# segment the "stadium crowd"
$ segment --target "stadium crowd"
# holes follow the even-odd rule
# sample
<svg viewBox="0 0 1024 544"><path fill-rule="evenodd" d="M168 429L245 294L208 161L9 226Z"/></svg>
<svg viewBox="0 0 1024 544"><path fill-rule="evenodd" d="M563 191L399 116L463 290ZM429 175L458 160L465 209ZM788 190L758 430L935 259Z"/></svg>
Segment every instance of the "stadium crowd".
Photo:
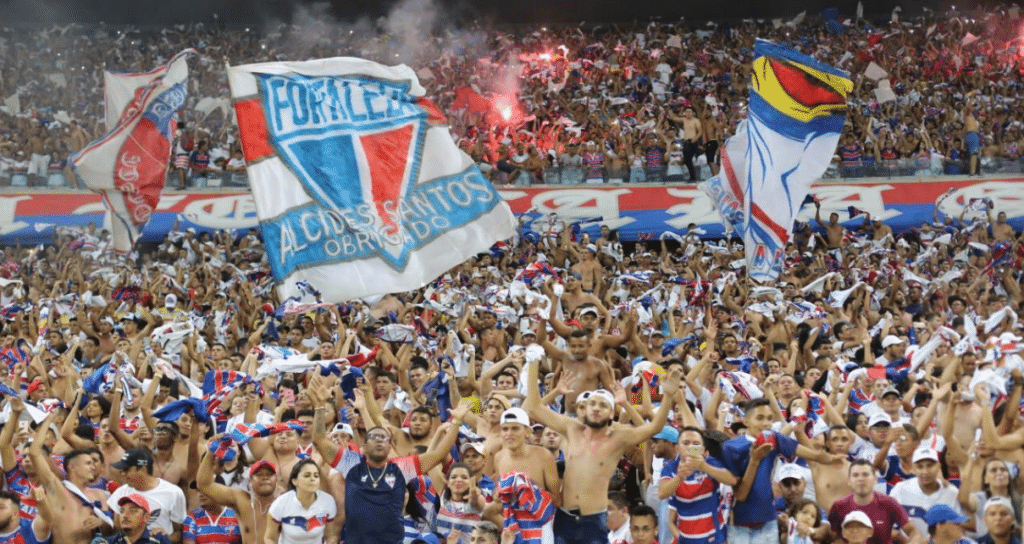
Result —
<svg viewBox="0 0 1024 544"><path fill-rule="evenodd" d="M509 32L474 27L408 42L375 25L330 25L321 17L306 17L291 24L259 29L207 24L147 29L73 25L46 29L4 28L0 31L0 98L0 183L38 186L67 184L66 157L110 129L103 123L103 71L146 72L187 46L197 49L199 58L191 63L190 96L176 148L170 186L246 185L223 65L348 55L390 64L400 61L416 68L431 97L449 115L455 137L498 183L586 183L699 180L717 172L717 150L744 114L754 36L792 44L817 59L850 71L855 83L846 138L836 157L836 177L1021 172L1024 124L1017 107L1022 75L1017 30L1020 9L1005 5L985 13L936 14L872 25L860 20L839 22L837 14L826 13L787 21L744 21L727 24L653 23L646 25L517 29Z"/></svg>
<svg viewBox="0 0 1024 544"><path fill-rule="evenodd" d="M35 248L6 247L0 268L2 337L0 461L6 481L0 497L0 542L373 543L694 543L957 542L966 535L986 544L1020 542L1024 420L1022 406L1021 238L996 210L977 208L898 235L878 221L847 231L834 215L794 234L778 283L762 287L745 280L742 245L701 240L697 230L624 247L605 226L592 238L565 225L558 234L537 234L524 222L517 236L460 265L420 290L341 304L321 303L313 285L300 300L277 300L258 232L171 232L159 247L121 259L113 254L106 231L58 229L52 244Z"/></svg>

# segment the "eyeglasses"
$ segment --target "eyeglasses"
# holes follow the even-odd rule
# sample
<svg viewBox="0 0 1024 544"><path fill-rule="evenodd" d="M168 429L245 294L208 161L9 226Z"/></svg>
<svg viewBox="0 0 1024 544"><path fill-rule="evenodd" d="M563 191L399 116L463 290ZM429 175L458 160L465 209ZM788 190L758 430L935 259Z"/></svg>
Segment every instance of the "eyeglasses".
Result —
<svg viewBox="0 0 1024 544"><path fill-rule="evenodd" d="M366 441L369 442L377 441L378 442L386 442L390 439L389 435L383 434L373 433L366 435Z"/></svg>

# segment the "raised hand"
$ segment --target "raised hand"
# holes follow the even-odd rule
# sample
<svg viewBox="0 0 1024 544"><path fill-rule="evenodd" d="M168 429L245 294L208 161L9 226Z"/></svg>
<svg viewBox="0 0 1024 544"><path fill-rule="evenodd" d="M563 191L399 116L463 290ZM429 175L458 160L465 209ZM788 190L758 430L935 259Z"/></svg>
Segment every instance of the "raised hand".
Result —
<svg viewBox="0 0 1024 544"><path fill-rule="evenodd" d="M462 422L470 410L471 406L469 400L462 400L455 408L451 410L451 414L452 420Z"/></svg>
<svg viewBox="0 0 1024 544"><path fill-rule="evenodd" d="M681 372L676 365L662 386L662 392L664 396L669 398L674 397L675 393L679 390L682 376Z"/></svg>

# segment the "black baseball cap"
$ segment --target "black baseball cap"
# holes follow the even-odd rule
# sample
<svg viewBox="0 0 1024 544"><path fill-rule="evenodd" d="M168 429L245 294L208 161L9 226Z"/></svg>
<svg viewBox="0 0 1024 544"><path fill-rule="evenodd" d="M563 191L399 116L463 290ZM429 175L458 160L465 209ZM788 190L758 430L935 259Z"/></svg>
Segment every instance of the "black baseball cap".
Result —
<svg viewBox="0 0 1024 544"><path fill-rule="evenodd" d="M121 459L111 465L112 468L122 471L132 467L153 467L154 462L153 457L149 450L144 448L136 448L127 450Z"/></svg>

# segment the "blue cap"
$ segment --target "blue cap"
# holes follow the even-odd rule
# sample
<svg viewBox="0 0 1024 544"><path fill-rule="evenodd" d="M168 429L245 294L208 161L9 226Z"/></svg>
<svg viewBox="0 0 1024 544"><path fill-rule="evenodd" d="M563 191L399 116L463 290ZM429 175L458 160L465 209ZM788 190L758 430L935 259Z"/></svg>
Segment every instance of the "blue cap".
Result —
<svg viewBox="0 0 1024 544"><path fill-rule="evenodd" d="M949 506L944 504L939 504L930 508L925 515L925 521L928 526L932 527L944 522L951 522L961 524L968 522L969 518L959 513Z"/></svg>
<svg viewBox="0 0 1024 544"><path fill-rule="evenodd" d="M657 434L653 436L653 439L658 439L670 441L672 443L677 443L679 438L679 434L678 430L671 426L666 425Z"/></svg>
<svg viewBox="0 0 1024 544"><path fill-rule="evenodd" d="M421 542L425 544L440 544L438 537L432 533L425 533L418 535L412 540L412 544L416 544Z"/></svg>

